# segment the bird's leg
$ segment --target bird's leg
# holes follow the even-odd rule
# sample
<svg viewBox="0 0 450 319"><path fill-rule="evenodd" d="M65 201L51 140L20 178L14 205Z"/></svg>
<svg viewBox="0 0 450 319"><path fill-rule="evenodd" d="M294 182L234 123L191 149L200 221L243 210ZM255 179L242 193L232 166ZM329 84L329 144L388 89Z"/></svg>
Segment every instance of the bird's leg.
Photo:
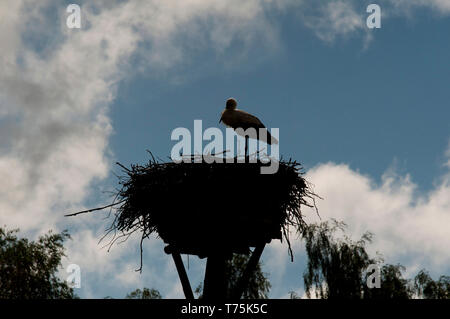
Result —
<svg viewBox="0 0 450 319"><path fill-rule="evenodd" d="M249 137L247 136L245 136L245 152L244 156L245 158L245 162L247 162L248 154L248 141Z"/></svg>

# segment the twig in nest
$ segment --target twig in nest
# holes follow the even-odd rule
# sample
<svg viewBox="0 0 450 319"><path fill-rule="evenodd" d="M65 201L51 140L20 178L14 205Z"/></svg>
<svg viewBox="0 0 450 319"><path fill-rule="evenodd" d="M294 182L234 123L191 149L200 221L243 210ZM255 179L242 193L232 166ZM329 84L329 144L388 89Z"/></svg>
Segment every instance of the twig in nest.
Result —
<svg viewBox="0 0 450 319"><path fill-rule="evenodd" d="M124 199L118 202L107 205L102 207L86 210L75 213L63 215L66 217L75 216L81 214L92 212L105 209L106 208L112 207L116 205L120 204L126 201L126 199Z"/></svg>

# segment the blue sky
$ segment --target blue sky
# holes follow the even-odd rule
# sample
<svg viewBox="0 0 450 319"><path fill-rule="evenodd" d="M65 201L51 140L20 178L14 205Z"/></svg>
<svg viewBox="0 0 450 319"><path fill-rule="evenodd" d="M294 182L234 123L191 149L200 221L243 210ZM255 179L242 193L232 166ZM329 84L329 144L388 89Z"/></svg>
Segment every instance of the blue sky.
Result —
<svg viewBox="0 0 450 319"><path fill-rule="evenodd" d="M69 228L74 238L68 245L68 256L63 265L76 262L83 269L82 287L77 293L84 298L122 297L131 290L144 286L158 288L165 297L180 298L182 294L171 258L163 253L161 240L154 238L146 243L143 275L133 272L139 265L137 237L107 252L96 244L108 223L97 215L67 220L61 213L106 204L110 200L103 192L116 188L116 160L126 165L148 161L147 148L160 158L167 158L174 143L169 137L175 127L193 128L193 120L202 119L204 128L217 126L226 99L232 96L238 100L238 107L256 115L269 127L280 127L280 155L298 160L324 200L318 204L323 219L336 218L346 221L354 239L367 230L374 231L376 238L371 249L380 251L390 263L403 262L411 278L423 266L434 276L450 273L450 257L441 249L450 243L450 145L450 89L450 41L450 2L442 0L424 1L379 1L382 11L382 28L369 30L365 24L367 2L363 1L259 1L210 2L198 0L178 4L168 1L97 1L93 4L81 0L82 29L68 29L65 24L67 4L47 0L38 5L24 0L0 5L0 21L5 21L0 36L4 53L0 62L4 71L0 79L0 177L10 181L8 189L0 189L0 224L21 228L24 235L32 237L51 229L60 230ZM272 243L263 254L264 270L270 274L273 298L285 297L292 289L303 295L302 274L306 260L302 244L297 242L295 263L290 263L286 246L280 243ZM202 279L204 263L191 256L189 272L194 286ZM305 210L305 214L314 222L313 212Z"/></svg>
<svg viewBox="0 0 450 319"><path fill-rule="evenodd" d="M214 50L205 49L207 67L201 62L194 62L181 70L184 81L180 84L146 74L137 77L121 86L111 112L115 133L111 141L116 156L126 163L141 162L147 147L160 156L168 156L174 143L170 141L170 133L174 127L182 126L192 129L194 119L202 119L205 126L217 126L217 119L227 98L234 95L238 100L239 106L256 114L272 127L280 127L282 139L281 149L283 154L297 158L308 168L325 161L343 162L372 176L379 176L396 160L400 169L411 173L420 187L429 188L435 178L442 170L443 152L448 142L450 108L447 103L450 97L449 83L450 67L447 62L450 51L449 41L444 41L449 27L449 19L438 19L430 12L421 14L414 20L399 18L383 21L383 29L370 31L374 38L365 51L361 37L353 36L330 43L324 43L303 26L295 13L279 15L281 49L263 60L254 62L251 56L245 63L234 65L231 70L225 68L223 61L214 58ZM202 74L202 68L208 69Z"/></svg>

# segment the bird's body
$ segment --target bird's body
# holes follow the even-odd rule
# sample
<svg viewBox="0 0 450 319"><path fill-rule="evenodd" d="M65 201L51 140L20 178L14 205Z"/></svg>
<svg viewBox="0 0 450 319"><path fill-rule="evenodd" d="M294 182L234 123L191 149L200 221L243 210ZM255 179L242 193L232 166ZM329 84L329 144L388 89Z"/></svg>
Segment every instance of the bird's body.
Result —
<svg viewBox="0 0 450 319"><path fill-rule="evenodd" d="M273 137L269 133L264 125L257 117L242 110L236 109L237 103L234 99L228 99L227 101L225 110L222 113L219 123L221 121L226 125L236 130L238 128L242 128L244 131L250 128L256 129L257 139L261 140L269 144L278 144L278 141Z"/></svg>

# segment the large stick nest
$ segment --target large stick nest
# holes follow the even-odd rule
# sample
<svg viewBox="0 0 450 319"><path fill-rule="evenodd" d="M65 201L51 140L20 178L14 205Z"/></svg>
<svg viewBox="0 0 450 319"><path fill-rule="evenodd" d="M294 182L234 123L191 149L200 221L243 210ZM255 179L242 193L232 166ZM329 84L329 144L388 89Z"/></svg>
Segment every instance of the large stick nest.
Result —
<svg viewBox="0 0 450 319"><path fill-rule="evenodd" d="M111 230L118 231L125 235L138 231L142 231L142 240L155 233L174 249L181 253L197 255L203 257L216 253L247 253L249 248L263 242L267 243L274 239L286 239L289 245L289 251L292 257L289 240L289 225L302 232L306 225L301 210L302 205L315 208L315 195L304 178L301 165L295 161L280 161L278 171L274 174L261 174L260 169L263 163L211 163L190 161L178 163L157 161L153 156L146 165L132 165L130 169L120 165L125 175L120 177L120 189L117 194L116 202L122 204L117 208Z"/></svg>

